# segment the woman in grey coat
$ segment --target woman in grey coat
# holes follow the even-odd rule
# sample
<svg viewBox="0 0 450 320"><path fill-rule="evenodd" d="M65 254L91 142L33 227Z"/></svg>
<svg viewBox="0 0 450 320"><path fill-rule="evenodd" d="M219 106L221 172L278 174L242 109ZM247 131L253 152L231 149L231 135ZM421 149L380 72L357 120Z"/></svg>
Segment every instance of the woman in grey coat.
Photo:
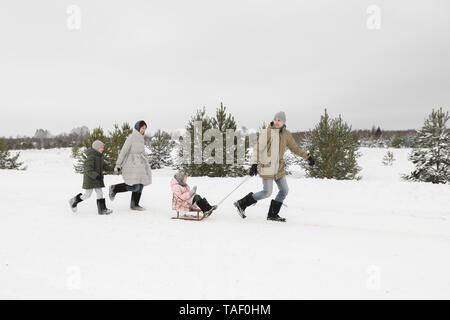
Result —
<svg viewBox="0 0 450 320"><path fill-rule="evenodd" d="M152 182L152 176L151 169L145 154L145 144L144 137L147 125L143 120L137 122L131 135L128 136L119 154L115 168L116 172L121 173L125 183L110 186L109 191L109 196L112 202L114 200L117 193L130 191L132 194L130 208L133 210L143 211L145 209L139 205L139 203L144 186L150 185Z"/></svg>

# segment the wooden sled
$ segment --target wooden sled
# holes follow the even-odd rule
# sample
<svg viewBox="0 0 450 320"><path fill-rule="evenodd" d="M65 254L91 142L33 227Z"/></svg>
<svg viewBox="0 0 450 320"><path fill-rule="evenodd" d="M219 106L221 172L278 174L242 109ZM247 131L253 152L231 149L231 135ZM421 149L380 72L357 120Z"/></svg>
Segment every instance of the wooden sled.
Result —
<svg viewBox="0 0 450 320"><path fill-rule="evenodd" d="M189 206L189 213L194 213L196 214L187 215L183 214L183 211L176 210L174 204L176 195L173 195L172 208L177 211L175 212L177 213L176 217L172 217L172 219L188 220L193 221L201 221L207 217L208 216L199 209L195 204Z"/></svg>

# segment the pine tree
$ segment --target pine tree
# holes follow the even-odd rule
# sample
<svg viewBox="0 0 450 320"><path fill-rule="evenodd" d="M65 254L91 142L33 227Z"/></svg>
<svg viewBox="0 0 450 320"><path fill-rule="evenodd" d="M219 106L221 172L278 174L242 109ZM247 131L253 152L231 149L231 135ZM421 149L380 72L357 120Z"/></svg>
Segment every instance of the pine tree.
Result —
<svg viewBox="0 0 450 320"><path fill-rule="evenodd" d="M382 135L382 132L380 127L378 125L378 127L375 133L375 137L376 139L380 139Z"/></svg>
<svg viewBox="0 0 450 320"><path fill-rule="evenodd" d="M293 165L299 164L300 162L300 161L297 156L293 154L290 152L286 153L284 159L285 167L285 171L286 175L291 175L292 173L291 169L289 168Z"/></svg>
<svg viewBox="0 0 450 320"><path fill-rule="evenodd" d="M23 166L23 162L19 162L20 152L19 152L15 155L11 155L11 154L8 147L1 138L0 140L0 169L17 170L26 170L26 167L21 167Z"/></svg>
<svg viewBox="0 0 450 320"><path fill-rule="evenodd" d="M386 154L384 156L382 160L382 164L386 166L392 166L392 165L395 160L393 152L388 150Z"/></svg>
<svg viewBox="0 0 450 320"><path fill-rule="evenodd" d="M74 167L76 173L84 173L84 166L86 159L85 151L92 147L92 143L97 140L99 140L105 143L105 149L103 153L104 159L107 164L112 167L110 160L110 150L108 146L108 141L106 137L102 128L100 127L94 129L87 139L83 143L83 147L79 148L78 152L74 156L75 160L76 158L76 163ZM108 174L113 172L105 172ZM72 149L72 152L76 151Z"/></svg>
<svg viewBox="0 0 450 320"><path fill-rule="evenodd" d="M155 134L151 136L150 140L147 142L147 146L150 150L149 159L149 163L152 169L159 169L173 165L171 155L173 149L175 144L171 139L170 134L164 131L158 130Z"/></svg>
<svg viewBox="0 0 450 320"><path fill-rule="evenodd" d="M450 183L450 128L446 126L450 117L449 112L444 112L441 107L437 112L433 108L432 112L425 121L423 127L417 131L417 145L410 154L409 159L415 166L415 170L408 175L403 176L406 180L436 183Z"/></svg>
<svg viewBox="0 0 450 320"><path fill-rule="evenodd" d="M351 127L340 117L331 120L325 108L325 112L314 129L306 133L303 143L304 149L308 150L311 156L316 160L316 164L311 167L303 160L300 165L305 169L309 177L320 178L327 178L340 180L361 179L357 175L361 169L357 164L357 158L361 155L358 151L360 146L357 136L352 131Z"/></svg>
<svg viewBox="0 0 450 320"><path fill-rule="evenodd" d="M118 156L127 138L133 131L133 130L128 123L124 123L119 128L119 124L114 124L113 131L109 133L108 149L109 151L109 161L111 168L115 168L114 167L117 161ZM107 172L111 174L114 172Z"/></svg>
<svg viewBox="0 0 450 320"><path fill-rule="evenodd" d="M0 152L4 152L9 150L9 148L7 144L1 139L0 140Z"/></svg>
<svg viewBox="0 0 450 320"><path fill-rule="evenodd" d="M391 146L394 148L400 148L402 147L404 142L402 137L398 134L396 133L393 137L391 141Z"/></svg>
<svg viewBox="0 0 450 320"><path fill-rule="evenodd" d="M222 135L223 156L222 163L224 164L217 164L215 163L211 164L208 176L217 177L234 177L246 175L246 171L242 164L237 163L238 161L237 154L237 150L231 151L231 149L229 154L226 145L227 145L226 136L227 130L231 130L235 133L237 129L237 125L235 120L233 116L229 113L227 113L226 107L221 103L220 107L216 109L216 113L215 117L211 119L211 124L214 129L218 129ZM233 159L233 164L227 164L226 159ZM233 139L233 143L235 143L237 139Z"/></svg>
<svg viewBox="0 0 450 320"><path fill-rule="evenodd" d="M208 167L206 163L202 160L200 164L196 164L194 160L195 154L195 143L194 139L195 129L194 124L198 121L202 122L202 127L201 138L207 129L211 129L211 120L206 114L206 110L204 106L203 109L198 109L195 115L191 118L186 126L186 134L189 134L190 136L185 135L183 139L191 138L191 141L185 141L181 143L178 143L178 157L176 165L176 169L181 170L185 172L190 176L201 176L205 175L205 172L208 172ZM190 156L188 160L184 162L182 158L183 152L183 145L190 145ZM200 146L203 151L207 144L205 141L197 142Z"/></svg>
<svg viewBox="0 0 450 320"><path fill-rule="evenodd" d="M72 152L71 150L72 155L70 155L74 158L76 158L78 155L80 151L80 146L78 144L74 144L72 147Z"/></svg>
<svg viewBox="0 0 450 320"><path fill-rule="evenodd" d="M221 103L220 107L216 109L216 114L214 118L207 117L205 108L198 110L195 116L193 116L186 127L186 132L190 133L192 142L190 163L181 163L180 159L178 160L177 169L183 170L190 176L230 177L242 176L246 174L246 170L242 164L237 163L237 150L227 156L226 131L231 130L236 131L237 125L233 116L226 111L226 107ZM201 144L202 148L202 156L201 163L194 163L194 121L202 121L202 140ZM205 133L210 129L216 129L221 133L223 158L219 159L221 150L217 150L213 146L220 143L213 136L211 140L204 141ZM226 164L226 158L233 159L233 164ZM210 157L208 150L212 150ZM216 151L220 152L216 155ZM179 150L179 155L182 153ZM234 143L237 142L235 138ZM222 164L216 162L222 162Z"/></svg>

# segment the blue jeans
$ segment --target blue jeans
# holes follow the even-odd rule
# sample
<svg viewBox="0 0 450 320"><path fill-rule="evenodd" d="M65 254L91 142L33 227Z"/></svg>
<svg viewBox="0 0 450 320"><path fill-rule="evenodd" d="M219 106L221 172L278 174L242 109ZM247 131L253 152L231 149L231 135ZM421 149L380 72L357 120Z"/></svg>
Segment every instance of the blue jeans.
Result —
<svg viewBox="0 0 450 320"><path fill-rule="evenodd" d="M143 191L144 185L142 184L137 184L135 185L131 185L133 186L127 185L126 186L127 191L141 193Z"/></svg>
<svg viewBox="0 0 450 320"><path fill-rule="evenodd" d="M267 198L271 196L273 189L273 179L262 179L263 181L263 190L259 192L253 194L253 198L258 201ZM283 176L283 177L275 181L278 187L279 191L275 199L275 201L280 202L282 203L285 199L288 194L289 190L289 186L288 188L286 176Z"/></svg>

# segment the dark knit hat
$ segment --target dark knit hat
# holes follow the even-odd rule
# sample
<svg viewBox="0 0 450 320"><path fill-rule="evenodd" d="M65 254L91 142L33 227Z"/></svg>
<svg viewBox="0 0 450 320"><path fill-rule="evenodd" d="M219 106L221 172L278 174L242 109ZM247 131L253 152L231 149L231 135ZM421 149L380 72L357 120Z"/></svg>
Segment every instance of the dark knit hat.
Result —
<svg viewBox="0 0 450 320"><path fill-rule="evenodd" d="M137 122L134 127L137 131L141 131L139 130L144 126L148 127L145 121L141 120Z"/></svg>

